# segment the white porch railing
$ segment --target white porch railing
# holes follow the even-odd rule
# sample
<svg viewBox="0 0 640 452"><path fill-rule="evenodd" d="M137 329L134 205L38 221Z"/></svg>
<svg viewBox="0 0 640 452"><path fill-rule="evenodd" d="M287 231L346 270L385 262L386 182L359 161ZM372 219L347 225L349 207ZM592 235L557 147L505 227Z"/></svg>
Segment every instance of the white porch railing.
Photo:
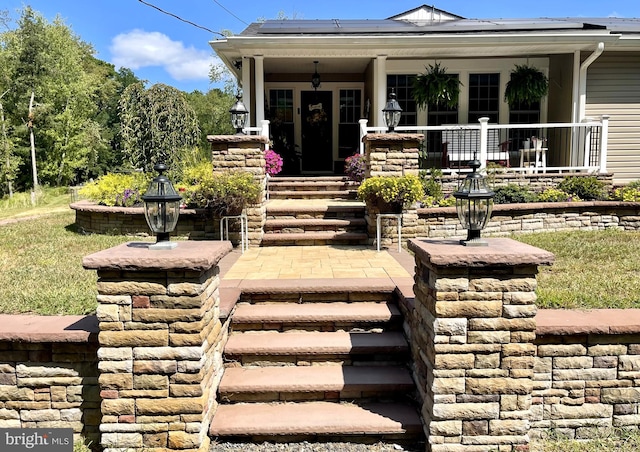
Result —
<svg viewBox="0 0 640 452"><path fill-rule="evenodd" d="M421 150L421 169L440 168L445 173L455 173L466 169L475 152L484 169L488 162L495 162L513 172L574 172L607 173L608 120L610 116L606 115L599 120L590 120L579 123L496 124L488 124L488 118L480 118L478 124L430 126L398 126L395 130L401 133L420 133L426 135ZM360 120L360 153L364 153L364 145L361 139L368 133L386 133L387 127L367 127L367 120Z"/></svg>
<svg viewBox="0 0 640 452"><path fill-rule="evenodd" d="M242 130L246 133L250 135L260 135L266 137L268 140L270 136L270 120L261 120L261 126L257 127L246 127ZM265 145L265 150L270 149L268 141Z"/></svg>

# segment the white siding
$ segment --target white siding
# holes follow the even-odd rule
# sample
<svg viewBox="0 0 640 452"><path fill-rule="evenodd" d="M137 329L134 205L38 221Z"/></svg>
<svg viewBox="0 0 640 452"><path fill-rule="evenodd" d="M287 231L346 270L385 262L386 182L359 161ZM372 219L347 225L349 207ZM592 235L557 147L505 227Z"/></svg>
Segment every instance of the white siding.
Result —
<svg viewBox="0 0 640 452"><path fill-rule="evenodd" d="M610 52L606 52L589 67L587 78L587 92L586 115L596 117L606 114L611 116L610 122L608 156L607 163L608 171L614 173L614 183L625 183L640 179L640 53L628 52Z"/></svg>

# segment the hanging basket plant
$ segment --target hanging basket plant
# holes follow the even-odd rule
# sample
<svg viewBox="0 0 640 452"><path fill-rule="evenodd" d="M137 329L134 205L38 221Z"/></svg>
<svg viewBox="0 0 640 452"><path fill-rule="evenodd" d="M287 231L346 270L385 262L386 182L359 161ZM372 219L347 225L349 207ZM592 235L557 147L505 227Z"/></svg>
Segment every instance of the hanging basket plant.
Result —
<svg viewBox="0 0 640 452"><path fill-rule="evenodd" d="M442 67L439 63L425 67L426 72L418 75L413 84L413 97L419 107L423 108L432 105L442 106L450 108L455 108L458 104L461 83L458 77L455 75L447 73L446 68Z"/></svg>
<svg viewBox="0 0 640 452"><path fill-rule="evenodd" d="M543 72L536 68L526 65L517 65L511 72L509 81L506 86L505 93L505 100L509 105L526 104L530 105L541 100L548 93L548 79Z"/></svg>

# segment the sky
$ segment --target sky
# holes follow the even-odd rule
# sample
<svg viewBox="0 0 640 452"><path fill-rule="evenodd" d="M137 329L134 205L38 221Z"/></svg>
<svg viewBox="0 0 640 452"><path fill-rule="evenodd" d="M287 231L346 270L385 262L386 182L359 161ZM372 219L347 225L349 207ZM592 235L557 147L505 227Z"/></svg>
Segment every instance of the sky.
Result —
<svg viewBox="0 0 640 452"><path fill-rule="evenodd" d="M281 15L293 19L384 19L425 4L420 0L224 0L2 0L0 10L8 10L13 18L17 20L21 8L27 4L51 21L58 15L82 40L94 46L97 57L113 64L118 68L127 67L150 84L163 83L187 91L199 90L205 92L212 87L208 77L210 66L219 63L208 42L220 38L215 32L228 30L235 34L241 33L249 23L262 19L273 19ZM525 1L503 0L440 0L434 7L468 18L606 17L640 18L640 0L549 0ZM187 24L144 3L149 3L194 24Z"/></svg>

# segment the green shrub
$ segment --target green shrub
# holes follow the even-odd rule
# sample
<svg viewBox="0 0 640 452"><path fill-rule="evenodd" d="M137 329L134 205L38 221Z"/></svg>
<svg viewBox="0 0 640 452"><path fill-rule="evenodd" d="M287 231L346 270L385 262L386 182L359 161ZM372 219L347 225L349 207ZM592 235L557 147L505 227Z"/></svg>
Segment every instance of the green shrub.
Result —
<svg viewBox="0 0 640 452"><path fill-rule="evenodd" d="M436 168L432 168L428 171L424 170L419 171L419 176L422 186L425 197L433 197L437 203L443 198L442 179L443 174L441 170Z"/></svg>
<svg viewBox="0 0 640 452"><path fill-rule="evenodd" d="M403 205L411 204L419 200L423 197L423 188L419 178L412 175L406 175L404 176L376 176L364 180L358 189L358 198L366 202L374 204L380 199L387 203L395 203Z"/></svg>
<svg viewBox="0 0 640 452"><path fill-rule="evenodd" d="M594 176L579 177L574 176L566 178L558 184L557 188L570 194L578 196L582 200L603 200L608 198L604 183L600 181Z"/></svg>
<svg viewBox="0 0 640 452"><path fill-rule="evenodd" d="M494 189L495 194L494 203L498 204L521 203L535 202L537 198L536 194L530 190L527 186L521 186L514 184L510 184L498 187Z"/></svg>
<svg viewBox="0 0 640 452"><path fill-rule="evenodd" d="M251 173L242 171L231 171L213 174L213 169L210 163L200 165L184 172L188 176L186 181L190 186L186 189L185 200L188 207L209 209L213 213L217 215L238 214L248 204L259 202L258 198L261 192L260 184Z"/></svg>
<svg viewBox="0 0 640 452"><path fill-rule="evenodd" d="M79 190L79 194L84 197L99 204L110 206L130 207L135 205L141 203L141 196L145 193L152 178L151 174L139 173L122 174L112 173L108 173L100 177L95 181L87 184Z"/></svg>
<svg viewBox="0 0 640 452"><path fill-rule="evenodd" d="M573 196L562 190L554 188L548 188L538 195L538 201L543 202L562 202L579 201L579 197Z"/></svg>

